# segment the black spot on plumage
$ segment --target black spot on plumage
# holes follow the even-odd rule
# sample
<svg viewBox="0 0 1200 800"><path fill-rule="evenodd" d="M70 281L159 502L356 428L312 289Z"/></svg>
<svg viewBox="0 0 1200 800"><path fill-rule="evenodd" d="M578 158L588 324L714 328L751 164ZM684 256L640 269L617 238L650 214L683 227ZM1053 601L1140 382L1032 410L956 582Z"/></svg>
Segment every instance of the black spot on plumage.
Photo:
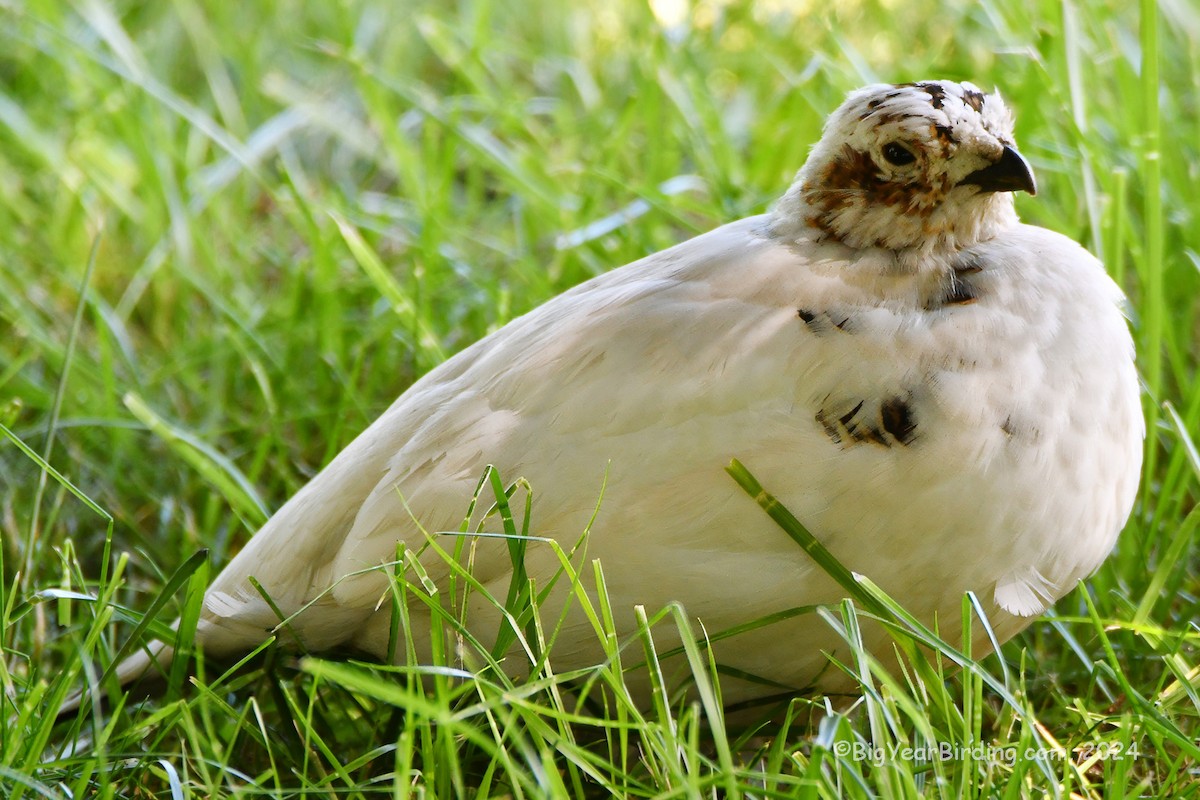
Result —
<svg viewBox="0 0 1200 800"><path fill-rule="evenodd" d="M985 270L985 264L979 256L973 253L966 253L959 256L958 260L953 263L942 287L937 295L929 299L925 309L932 311L951 305L966 305L979 300L979 288L968 278Z"/></svg>
<svg viewBox="0 0 1200 800"><path fill-rule="evenodd" d="M844 426L848 427L853 419L861 409L865 401L860 400L851 410L840 417L839 422Z"/></svg>
<svg viewBox="0 0 1200 800"><path fill-rule="evenodd" d="M930 82L914 83L911 85L930 95L930 102L934 109L940 109L944 106L945 94L945 90L941 84Z"/></svg>
<svg viewBox="0 0 1200 800"><path fill-rule="evenodd" d="M975 302L978 296L971 284L964 280L952 276L949 288L940 297L939 302L941 306L952 305L963 305Z"/></svg>
<svg viewBox="0 0 1200 800"><path fill-rule="evenodd" d="M976 253L971 252L967 252L959 255L956 261L951 265L954 272L961 275L966 274L974 274L983 271L985 264L981 256Z"/></svg>
<svg viewBox="0 0 1200 800"><path fill-rule="evenodd" d="M860 444L872 444L887 448L897 445L908 446L916 438L916 423L910 402L899 395L879 401L860 400L843 413L844 405L828 402L816 412L815 419L830 440L844 449Z"/></svg>
<svg viewBox="0 0 1200 800"><path fill-rule="evenodd" d="M827 311L813 311L808 309L800 308L797 312L798 317L803 321L808 329L815 334L821 335L829 333L834 329L844 332L850 332L852 319L849 315L837 314Z"/></svg>
<svg viewBox="0 0 1200 800"><path fill-rule="evenodd" d="M964 90L963 96L963 100L965 104L977 112L981 112L985 101L985 96L976 90Z"/></svg>
<svg viewBox="0 0 1200 800"><path fill-rule="evenodd" d="M905 400L899 397L891 397L881 403L880 414L883 430L889 434L899 443L907 445L913 440L916 430L916 425L910 404Z"/></svg>

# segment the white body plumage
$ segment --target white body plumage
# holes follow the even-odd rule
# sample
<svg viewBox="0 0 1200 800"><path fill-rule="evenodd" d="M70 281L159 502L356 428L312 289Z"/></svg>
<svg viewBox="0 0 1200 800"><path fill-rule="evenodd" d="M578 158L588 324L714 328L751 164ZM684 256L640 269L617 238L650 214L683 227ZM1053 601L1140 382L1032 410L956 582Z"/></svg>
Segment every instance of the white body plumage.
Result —
<svg viewBox="0 0 1200 800"><path fill-rule="evenodd" d="M361 571L394 558L398 540L419 548L427 531L457 530L484 465L495 464L507 480L525 476L534 489L533 532L571 546L587 526L607 475L607 486L588 544L588 558L600 558L619 623L631 629L635 603L653 610L675 600L713 632L795 606L837 601L842 592L732 481L723 469L736 456L839 558L954 639L963 591L977 592L1000 639L1007 639L1101 563L1129 514L1137 486L1143 432L1132 342L1120 308L1123 296L1096 260L1064 236L1016 222L1008 187L989 164L1009 161L1011 122L1000 101L965 84L938 83L862 89L835 116L796 185L773 214L744 219L587 282L521 317L424 376L269 521L215 581L207 597L197 640L211 652L239 652L260 643L279 619L246 580L253 575L286 614L322 597L289 625L310 650L348 644L385 658L390 621L385 570ZM835 650L839 641L821 620L806 615L718 644L717 657L734 667L797 688L838 690L845 677L825 667L821 649ZM602 659L591 627L574 617L552 650L559 671ZM473 573L501 599L508 589L510 562L504 541L477 541ZM527 556L530 575L545 578L557 565L549 549L533 543ZM500 624L496 610L478 598L469 615L487 633ZM744 699L762 688L731 681L725 700ZM435 558L425 560L435 582L447 573ZM838 228L876 231L866 243ZM900 141L915 164L890 149L887 140ZM147 667L144 655L123 670L127 676ZM414 605L411 625L431 624Z"/></svg>

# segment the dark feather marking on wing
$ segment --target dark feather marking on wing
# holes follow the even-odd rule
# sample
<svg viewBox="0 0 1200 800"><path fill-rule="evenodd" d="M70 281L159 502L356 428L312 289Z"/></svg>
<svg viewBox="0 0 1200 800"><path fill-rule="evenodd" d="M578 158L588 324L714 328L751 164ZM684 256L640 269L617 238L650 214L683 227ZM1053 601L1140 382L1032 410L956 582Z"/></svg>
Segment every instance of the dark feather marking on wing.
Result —
<svg viewBox="0 0 1200 800"><path fill-rule="evenodd" d="M871 444L887 448L910 445L917 438L917 424L910 393L883 398L879 401L860 400L847 411L840 413L824 404L815 415L816 422L821 425L827 437L844 450L860 444Z"/></svg>

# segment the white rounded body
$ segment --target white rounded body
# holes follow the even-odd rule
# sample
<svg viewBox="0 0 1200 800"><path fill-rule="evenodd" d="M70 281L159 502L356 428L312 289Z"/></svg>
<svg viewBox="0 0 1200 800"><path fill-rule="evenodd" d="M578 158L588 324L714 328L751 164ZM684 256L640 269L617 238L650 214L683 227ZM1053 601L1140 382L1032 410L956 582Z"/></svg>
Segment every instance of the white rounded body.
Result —
<svg viewBox="0 0 1200 800"><path fill-rule="evenodd" d="M600 558L619 626L631 630L635 604L654 611L676 600L711 633L792 607L837 601L843 593L723 470L736 457L851 570L866 575L954 641L963 591L977 592L1000 639L1007 639L1102 562L1129 514L1137 485L1143 432L1132 344L1121 310L1122 295L1093 257L1062 235L1013 222L997 236L947 257L899 258L891 251L772 233L766 216L742 220L587 282L504 327L427 374L272 518L216 580L206 600L199 641L214 651L236 651L258 644L278 619L246 580L253 575L287 614L322 596L289 626L310 650L350 644L385 658L390 615L384 570L360 571L393 559L399 540L418 549L426 532L458 530L485 464L495 464L507 482L524 476L534 489L533 532L572 548L604 495L587 544L587 559ZM845 677L826 667L822 652L840 644L826 623L809 614L716 644L718 660L790 687L837 690ZM551 651L558 671L603 660L595 632L574 613ZM502 600L512 571L505 541L478 540L473 573ZM558 566L548 546L529 544L528 571L543 583ZM476 597L469 619L485 639L498 629L497 611ZM415 602L409 610L416 642L428 641L429 618ZM765 691L754 684L731 680L724 697L732 702ZM447 569L435 556L423 562L444 589Z"/></svg>

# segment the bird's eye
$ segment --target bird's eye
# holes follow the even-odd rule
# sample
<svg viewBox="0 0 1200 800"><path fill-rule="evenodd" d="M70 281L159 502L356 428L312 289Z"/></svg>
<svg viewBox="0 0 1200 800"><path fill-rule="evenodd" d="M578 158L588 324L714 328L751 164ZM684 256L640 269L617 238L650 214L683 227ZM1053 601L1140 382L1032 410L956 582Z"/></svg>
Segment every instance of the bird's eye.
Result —
<svg viewBox="0 0 1200 800"><path fill-rule="evenodd" d="M885 159L890 163L896 166L903 166L911 164L916 160L916 156L909 150L894 141L884 146L882 152Z"/></svg>

